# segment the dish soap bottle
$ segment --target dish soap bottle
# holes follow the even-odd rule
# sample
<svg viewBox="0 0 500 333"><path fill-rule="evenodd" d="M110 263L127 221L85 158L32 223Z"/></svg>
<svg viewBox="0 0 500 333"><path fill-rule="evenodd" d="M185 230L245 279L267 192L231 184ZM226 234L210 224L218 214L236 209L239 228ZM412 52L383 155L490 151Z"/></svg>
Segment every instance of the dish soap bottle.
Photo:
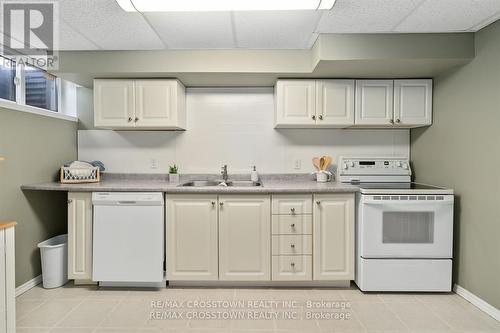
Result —
<svg viewBox="0 0 500 333"><path fill-rule="evenodd" d="M258 174L256 170L256 166L253 166L253 170L251 172L251 181L256 182L258 182L259 178Z"/></svg>

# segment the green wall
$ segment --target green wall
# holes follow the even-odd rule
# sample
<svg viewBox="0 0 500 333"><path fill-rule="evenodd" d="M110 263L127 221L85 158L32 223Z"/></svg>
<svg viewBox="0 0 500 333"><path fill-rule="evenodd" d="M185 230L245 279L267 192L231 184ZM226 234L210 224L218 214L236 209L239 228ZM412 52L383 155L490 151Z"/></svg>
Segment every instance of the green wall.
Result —
<svg viewBox="0 0 500 333"><path fill-rule="evenodd" d="M457 195L455 213L455 247L454 276L455 282L500 309L500 115L500 20L475 34L476 57L469 64L434 78L434 119L432 127L411 130L411 154L417 181L441 185L454 188Z"/></svg>
<svg viewBox="0 0 500 333"><path fill-rule="evenodd" d="M19 187L23 184L42 182L53 180L56 176L58 168L65 162L76 159L77 150L76 137L77 123L18 111L8 110L0 108L0 154L6 157L6 161L0 161L0 220L14 220L18 222L16 229L16 286L21 285L41 273L39 251L37 247L37 243L61 233L66 233L67 227L66 192L49 192L21 191Z"/></svg>

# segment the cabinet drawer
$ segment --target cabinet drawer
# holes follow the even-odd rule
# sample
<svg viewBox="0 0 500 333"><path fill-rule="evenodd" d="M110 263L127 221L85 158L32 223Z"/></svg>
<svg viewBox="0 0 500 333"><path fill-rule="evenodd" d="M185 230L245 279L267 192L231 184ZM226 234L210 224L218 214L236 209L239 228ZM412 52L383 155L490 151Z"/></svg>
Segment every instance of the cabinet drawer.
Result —
<svg viewBox="0 0 500 333"><path fill-rule="evenodd" d="M312 235L274 235L272 239L272 255L308 255L312 254Z"/></svg>
<svg viewBox="0 0 500 333"><path fill-rule="evenodd" d="M272 265L272 280L277 281L286 281L297 280L301 281L312 280L312 256L273 256Z"/></svg>
<svg viewBox="0 0 500 333"><path fill-rule="evenodd" d="M312 215L272 215L272 234L288 234L293 235L308 234L312 234Z"/></svg>
<svg viewBox="0 0 500 333"><path fill-rule="evenodd" d="M312 214L312 195L272 195L272 214L285 214L289 215L300 214Z"/></svg>

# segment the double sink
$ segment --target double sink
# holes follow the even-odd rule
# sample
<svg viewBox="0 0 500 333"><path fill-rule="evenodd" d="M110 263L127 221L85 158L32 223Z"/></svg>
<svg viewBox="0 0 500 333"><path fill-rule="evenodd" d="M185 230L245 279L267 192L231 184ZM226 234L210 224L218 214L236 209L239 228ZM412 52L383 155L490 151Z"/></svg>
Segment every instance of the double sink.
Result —
<svg viewBox="0 0 500 333"><path fill-rule="evenodd" d="M261 182L255 182L248 180L232 180L224 182L225 181L205 180L194 180L182 184L179 186L186 187L211 187L215 186L228 187L259 187L263 186Z"/></svg>

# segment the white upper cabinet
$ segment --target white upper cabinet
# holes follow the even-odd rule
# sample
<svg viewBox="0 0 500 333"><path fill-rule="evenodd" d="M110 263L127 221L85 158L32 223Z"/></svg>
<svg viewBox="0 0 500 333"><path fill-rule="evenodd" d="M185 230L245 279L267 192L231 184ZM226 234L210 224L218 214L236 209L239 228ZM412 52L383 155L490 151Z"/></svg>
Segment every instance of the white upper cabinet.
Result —
<svg viewBox="0 0 500 333"><path fill-rule="evenodd" d="M95 79L94 84L94 125L99 128L120 129L185 129L186 123L185 98L185 87L177 80L152 79L148 80L113 79Z"/></svg>
<svg viewBox="0 0 500 333"><path fill-rule="evenodd" d="M118 80L111 79L107 80L94 80L94 121L96 127L113 128L133 128L135 124L134 121L135 117L134 94L134 80Z"/></svg>
<svg viewBox="0 0 500 333"><path fill-rule="evenodd" d="M319 127L340 128L352 126L354 123L354 80L277 80L275 92L276 98L276 127L289 128L310 128Z"/></svg>
<svg viewBox="0 0 500 333"><path fill-rule="evenodd" d="M279 80L276 85L276 90L275 94L276 98L276 125L281 126L300 127L300 125L316 125L316 80Z"/></svg>
<svg viewBox="0 0 500 333"><path fill-rule="evenodd" d="M321 126L336 127L346 127L354 125L354 102L355 80L318 80L316 89L317 95L316 102L317 124Z"/></svg>
<svg viewBox="0 0 500 333"><path fill-rule="evenodd" d="M360 127L409 128L423 126L427 126L432 124L432 79L409 79L405 80L356 80L355 127Z"/></svg>
<svg viewBox="0 0 500 333"><path fill-rule="evenodd" d="M355 125L366 125L370 126L387 125L391 125L394 123L393 116L393 100L394 80L356 80Z"/></svg>
<svg viewBox="0 0 500 333"><path fill-rule="evenodd" d="M432 125L432 80L413 80L394 80L394 120L396 126L411 127L427 125Z"/></svg>

